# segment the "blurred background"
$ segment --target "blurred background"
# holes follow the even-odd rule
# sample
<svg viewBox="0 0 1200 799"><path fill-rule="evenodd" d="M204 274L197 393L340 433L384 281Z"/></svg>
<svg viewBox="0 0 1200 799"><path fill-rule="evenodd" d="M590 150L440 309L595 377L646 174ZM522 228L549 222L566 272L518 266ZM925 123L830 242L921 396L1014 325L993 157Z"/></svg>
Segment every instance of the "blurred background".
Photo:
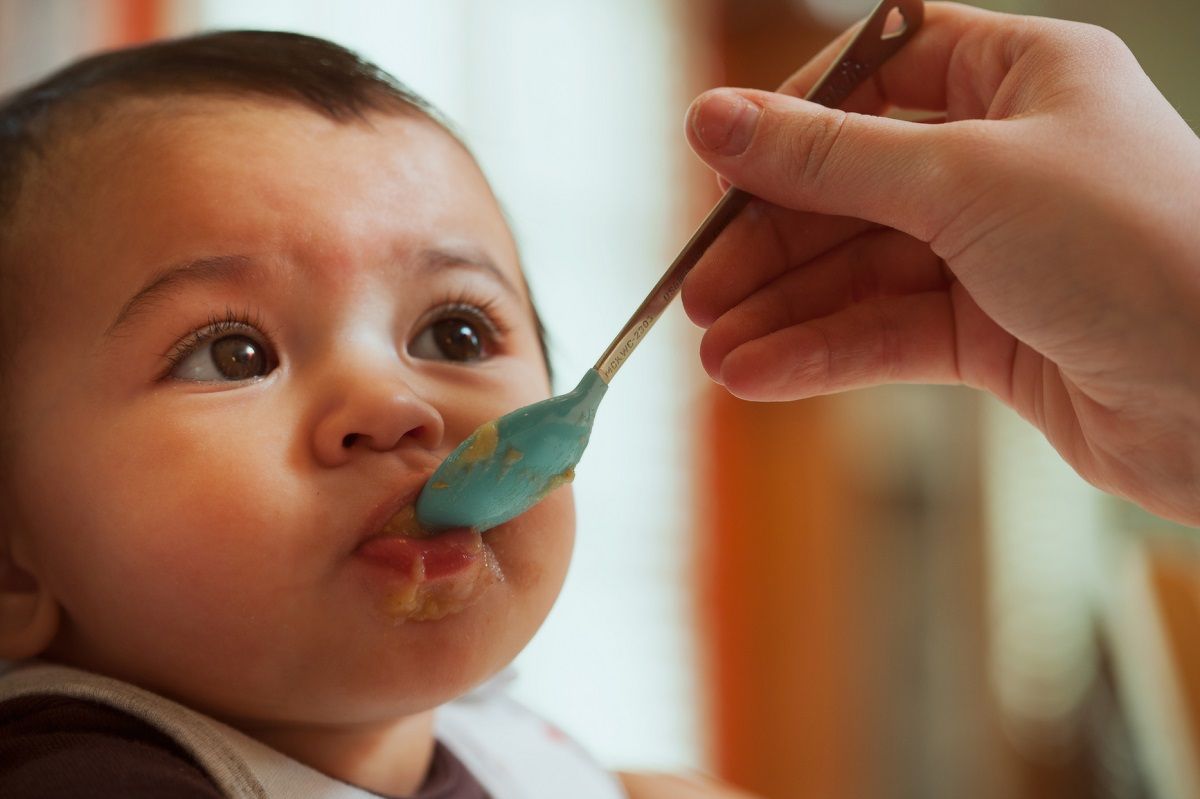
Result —
<svg viewBox="0 0 1200 799"><path fill-rule="evenodd" d="M768 797L1200 797L1200 536L1090 489L1011 411L965 388L901 386L786 404L756 405L728 399L706 381L695 357L699 338L675 305L615 381L578 474L579 544L564 594L543 629L517 663L519 695L615 768L704 769ZM773 88L836 33L870 11L870 0L395 0L0 0L0 91L10 90L82 54L153 38L215 28L254 27L312 32L356 49L432 100L456 122L491 179L514 227L536 299L549 328L558 391L574 387L718 196L716 183L683 143L683 116L692 96L716 84ZM988 0L982 7L1097 22L1121 34L1161 90L1194 126L1200 123L1200 2L1185 0L1097 3L1092 0Z"/></svg>

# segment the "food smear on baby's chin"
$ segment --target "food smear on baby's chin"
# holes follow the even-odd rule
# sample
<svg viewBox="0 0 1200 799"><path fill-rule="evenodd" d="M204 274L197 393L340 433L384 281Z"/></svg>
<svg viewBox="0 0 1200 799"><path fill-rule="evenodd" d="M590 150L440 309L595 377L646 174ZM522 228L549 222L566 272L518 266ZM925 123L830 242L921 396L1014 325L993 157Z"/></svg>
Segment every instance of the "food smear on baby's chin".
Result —
<svg viewBox="0 0 1200 799"><path fill-rule="evenodd" d="M464 611L477 602L489 588L504 579L493 549L484 542L481 533L470 530L449 531L433 536L417 526L412 508L406 508L390 520L380 535L366 541L358 552L378 567L383 587L379 603L380 611L397 622L422 622L435 621Z"/></svg>
<svg viewBox="0 0 1200 799"><path fill-rule="evenodd" d="M400 584L395 592L387 596L382 608L385 614L397 621L429 622L442 619L465 610L476 603L488 588L504 579L492 550L480 542L481 550L479 558L469 567L470 573L453 578L428 578L424 573L424 564L416 560L408 580Z"/></svg>
<svg viewBox="0 0 1200 799"><path fill-rule="evenodd" d="M499 440L498 427L496 421L491 421L481 426L468 438L466 447L458 458L458 462L464 465L477 463L492 456L496 450Z"/></svg>

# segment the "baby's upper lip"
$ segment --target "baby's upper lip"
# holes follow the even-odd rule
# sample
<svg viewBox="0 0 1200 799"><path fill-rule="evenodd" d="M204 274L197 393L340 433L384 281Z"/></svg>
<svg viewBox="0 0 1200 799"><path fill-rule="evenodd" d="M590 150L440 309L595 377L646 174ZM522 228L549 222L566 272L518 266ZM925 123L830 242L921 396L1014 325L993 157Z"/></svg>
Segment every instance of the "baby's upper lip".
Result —
<svg viewBox="0 0 1200 799"><path fill-rule="evenodd" d="M360 529L355 544L356 548L365 541L379 536L390 519L406 507L414 504L432 472L427 474L423 474L417 482L406 481L405 488L379 503L370 511Z"/></svg>

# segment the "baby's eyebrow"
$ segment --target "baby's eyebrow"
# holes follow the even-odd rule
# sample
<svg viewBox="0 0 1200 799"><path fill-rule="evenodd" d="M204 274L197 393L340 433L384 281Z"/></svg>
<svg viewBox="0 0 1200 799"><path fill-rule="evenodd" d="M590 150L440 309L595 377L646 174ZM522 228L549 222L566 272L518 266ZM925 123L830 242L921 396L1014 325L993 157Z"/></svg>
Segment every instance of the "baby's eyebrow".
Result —
<svg viewBox="0 0 1200 799"><path fill-rule="evenodd" d="M491 258L481 251L475 249L441 248L429 248L420 253L420 262L424 271L435 272L445 268L464 268L485 273L494 279L518 300L523 300L523 294L495 263Z"/></svg>
<svg viewBox="0 0 1200 799"><path fill-rule="evenodd" d="M255 262L247 255L219 255L190 260L167 268L151 279L128 300L105 331L105 337L111 337L138 313L188 283L218 283L250 278L256 270ZM485 273L495 280L518 300L523 300L523 294L493 261L483 252L475 249L443 248L428 248L420 253L419 261L422 270L432 273L448 268L461 268Z"/></svg>
<svg viewBox="0 0 1200 799"><path fill-rule="evenodd" d="M219 255L192 260L169 267L154 277L127 301L105 332L105 336L111 336L139 312L178 289L181 285L192 282L207 283L226 282L235 277L244 278L247 271L253 267L253 261L246 255Z"/></svg>

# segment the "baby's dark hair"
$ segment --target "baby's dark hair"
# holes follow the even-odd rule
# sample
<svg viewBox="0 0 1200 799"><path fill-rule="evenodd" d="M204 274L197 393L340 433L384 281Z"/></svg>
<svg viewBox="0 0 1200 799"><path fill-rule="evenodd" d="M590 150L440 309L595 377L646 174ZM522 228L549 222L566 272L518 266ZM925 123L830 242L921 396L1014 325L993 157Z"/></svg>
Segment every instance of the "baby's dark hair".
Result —
<svg viewBox="0 0 1200 799"><path fill-rule="evenodd" d="M207 94L272 98L298 103L337 121L364 120L368 112L420 114L459 138L435 107L386 72L347 49L320 38L285 32L244 30L207 33L101 53L76 62L0 101L0 340L9 351L16 331L10 328L17 290L4 251L25 177L35 159L52 159L55 141L86 123L99 121L124 98ZM546 358L545 330L535 310L534 319Z"/></svg>

